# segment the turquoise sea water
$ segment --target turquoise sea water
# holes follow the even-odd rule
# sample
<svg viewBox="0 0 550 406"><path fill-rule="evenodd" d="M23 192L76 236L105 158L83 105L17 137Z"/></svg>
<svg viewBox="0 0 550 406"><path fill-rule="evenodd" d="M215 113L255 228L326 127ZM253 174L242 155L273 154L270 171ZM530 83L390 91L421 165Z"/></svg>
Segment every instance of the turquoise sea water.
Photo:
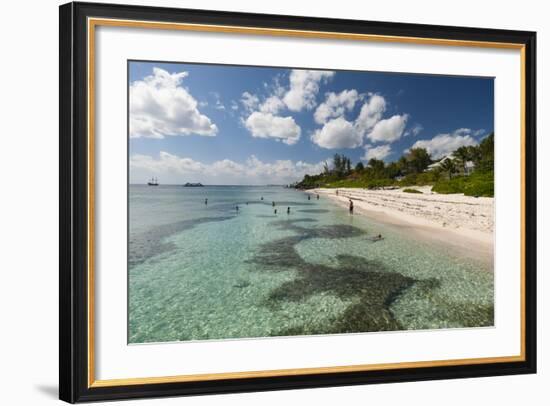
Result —
<svg viewBox="0 0 550 406"><path fill-rule="evenodd" d="M129 189L129 342L134 343L381 331L492 326L494 318L493 299L494 291L492 265L451 253L442 245L420 241L398 227L383 224L361 215L350 216L346 209L323 197L309 200L304 192L278 187L217 186L192 188L169 186L152 187L133 185ZM372 238L381 233L385 239L377 241Z"/></svg>

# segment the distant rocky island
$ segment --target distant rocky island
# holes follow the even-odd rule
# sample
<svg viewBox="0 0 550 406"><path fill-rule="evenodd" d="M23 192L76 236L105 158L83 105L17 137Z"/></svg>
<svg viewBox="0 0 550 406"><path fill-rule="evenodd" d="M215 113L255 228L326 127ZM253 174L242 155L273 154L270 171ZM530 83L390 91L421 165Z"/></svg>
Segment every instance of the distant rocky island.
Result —
<svg viewBox="0 0 550 406"><path fill-rule="evenodd" d="M205 186L201 183L200 182L196 183L189 183L189 182L182 185L185 187L202 187Z"/></svg>

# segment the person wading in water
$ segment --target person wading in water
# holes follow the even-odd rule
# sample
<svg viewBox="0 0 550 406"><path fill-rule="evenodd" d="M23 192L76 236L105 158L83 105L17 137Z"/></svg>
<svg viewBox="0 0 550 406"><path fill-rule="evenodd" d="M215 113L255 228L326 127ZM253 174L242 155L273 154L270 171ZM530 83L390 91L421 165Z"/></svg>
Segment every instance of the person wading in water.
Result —
<svg viewBox="0 0 550 406"><path fill-rule="evenodd" d="M349 203L349 213L352 215L353 214L354 206L353 202L350 198Z"/></svg>

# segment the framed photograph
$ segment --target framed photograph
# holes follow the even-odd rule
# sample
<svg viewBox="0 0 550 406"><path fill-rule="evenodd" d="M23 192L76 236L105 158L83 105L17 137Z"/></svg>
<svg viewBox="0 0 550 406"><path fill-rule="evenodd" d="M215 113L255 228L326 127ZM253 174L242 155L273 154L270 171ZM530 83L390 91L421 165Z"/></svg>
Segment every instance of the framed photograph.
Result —
<svg viewBox="0 0 550 406"><path fill-rule="evenodd" d="M60 396L68 402L284 389L531 373L536 371L536 289L535 32L531 32L69 2L60 7Z"/></svg>

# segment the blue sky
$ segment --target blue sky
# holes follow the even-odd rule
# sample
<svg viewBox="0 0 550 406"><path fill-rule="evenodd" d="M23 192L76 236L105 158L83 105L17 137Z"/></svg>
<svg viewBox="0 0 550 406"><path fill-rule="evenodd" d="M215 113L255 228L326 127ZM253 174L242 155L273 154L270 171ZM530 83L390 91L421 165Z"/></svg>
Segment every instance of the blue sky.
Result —
<svg viewBox="0 0 550 406"><path fill-rule="evenodd" d="M154 175L162 183L181 183L196 181L212 184L244 184L289 183L299 179L306 173L316 173L336 152L350 156L354 164L375 157L389 162L398 159L409 147L422 146L437 158L463 145L474 145L493 130L494 84L492 78L463 77L350 71L331 71L177 63L129 62L130 183L142 183Z"/></svg>

